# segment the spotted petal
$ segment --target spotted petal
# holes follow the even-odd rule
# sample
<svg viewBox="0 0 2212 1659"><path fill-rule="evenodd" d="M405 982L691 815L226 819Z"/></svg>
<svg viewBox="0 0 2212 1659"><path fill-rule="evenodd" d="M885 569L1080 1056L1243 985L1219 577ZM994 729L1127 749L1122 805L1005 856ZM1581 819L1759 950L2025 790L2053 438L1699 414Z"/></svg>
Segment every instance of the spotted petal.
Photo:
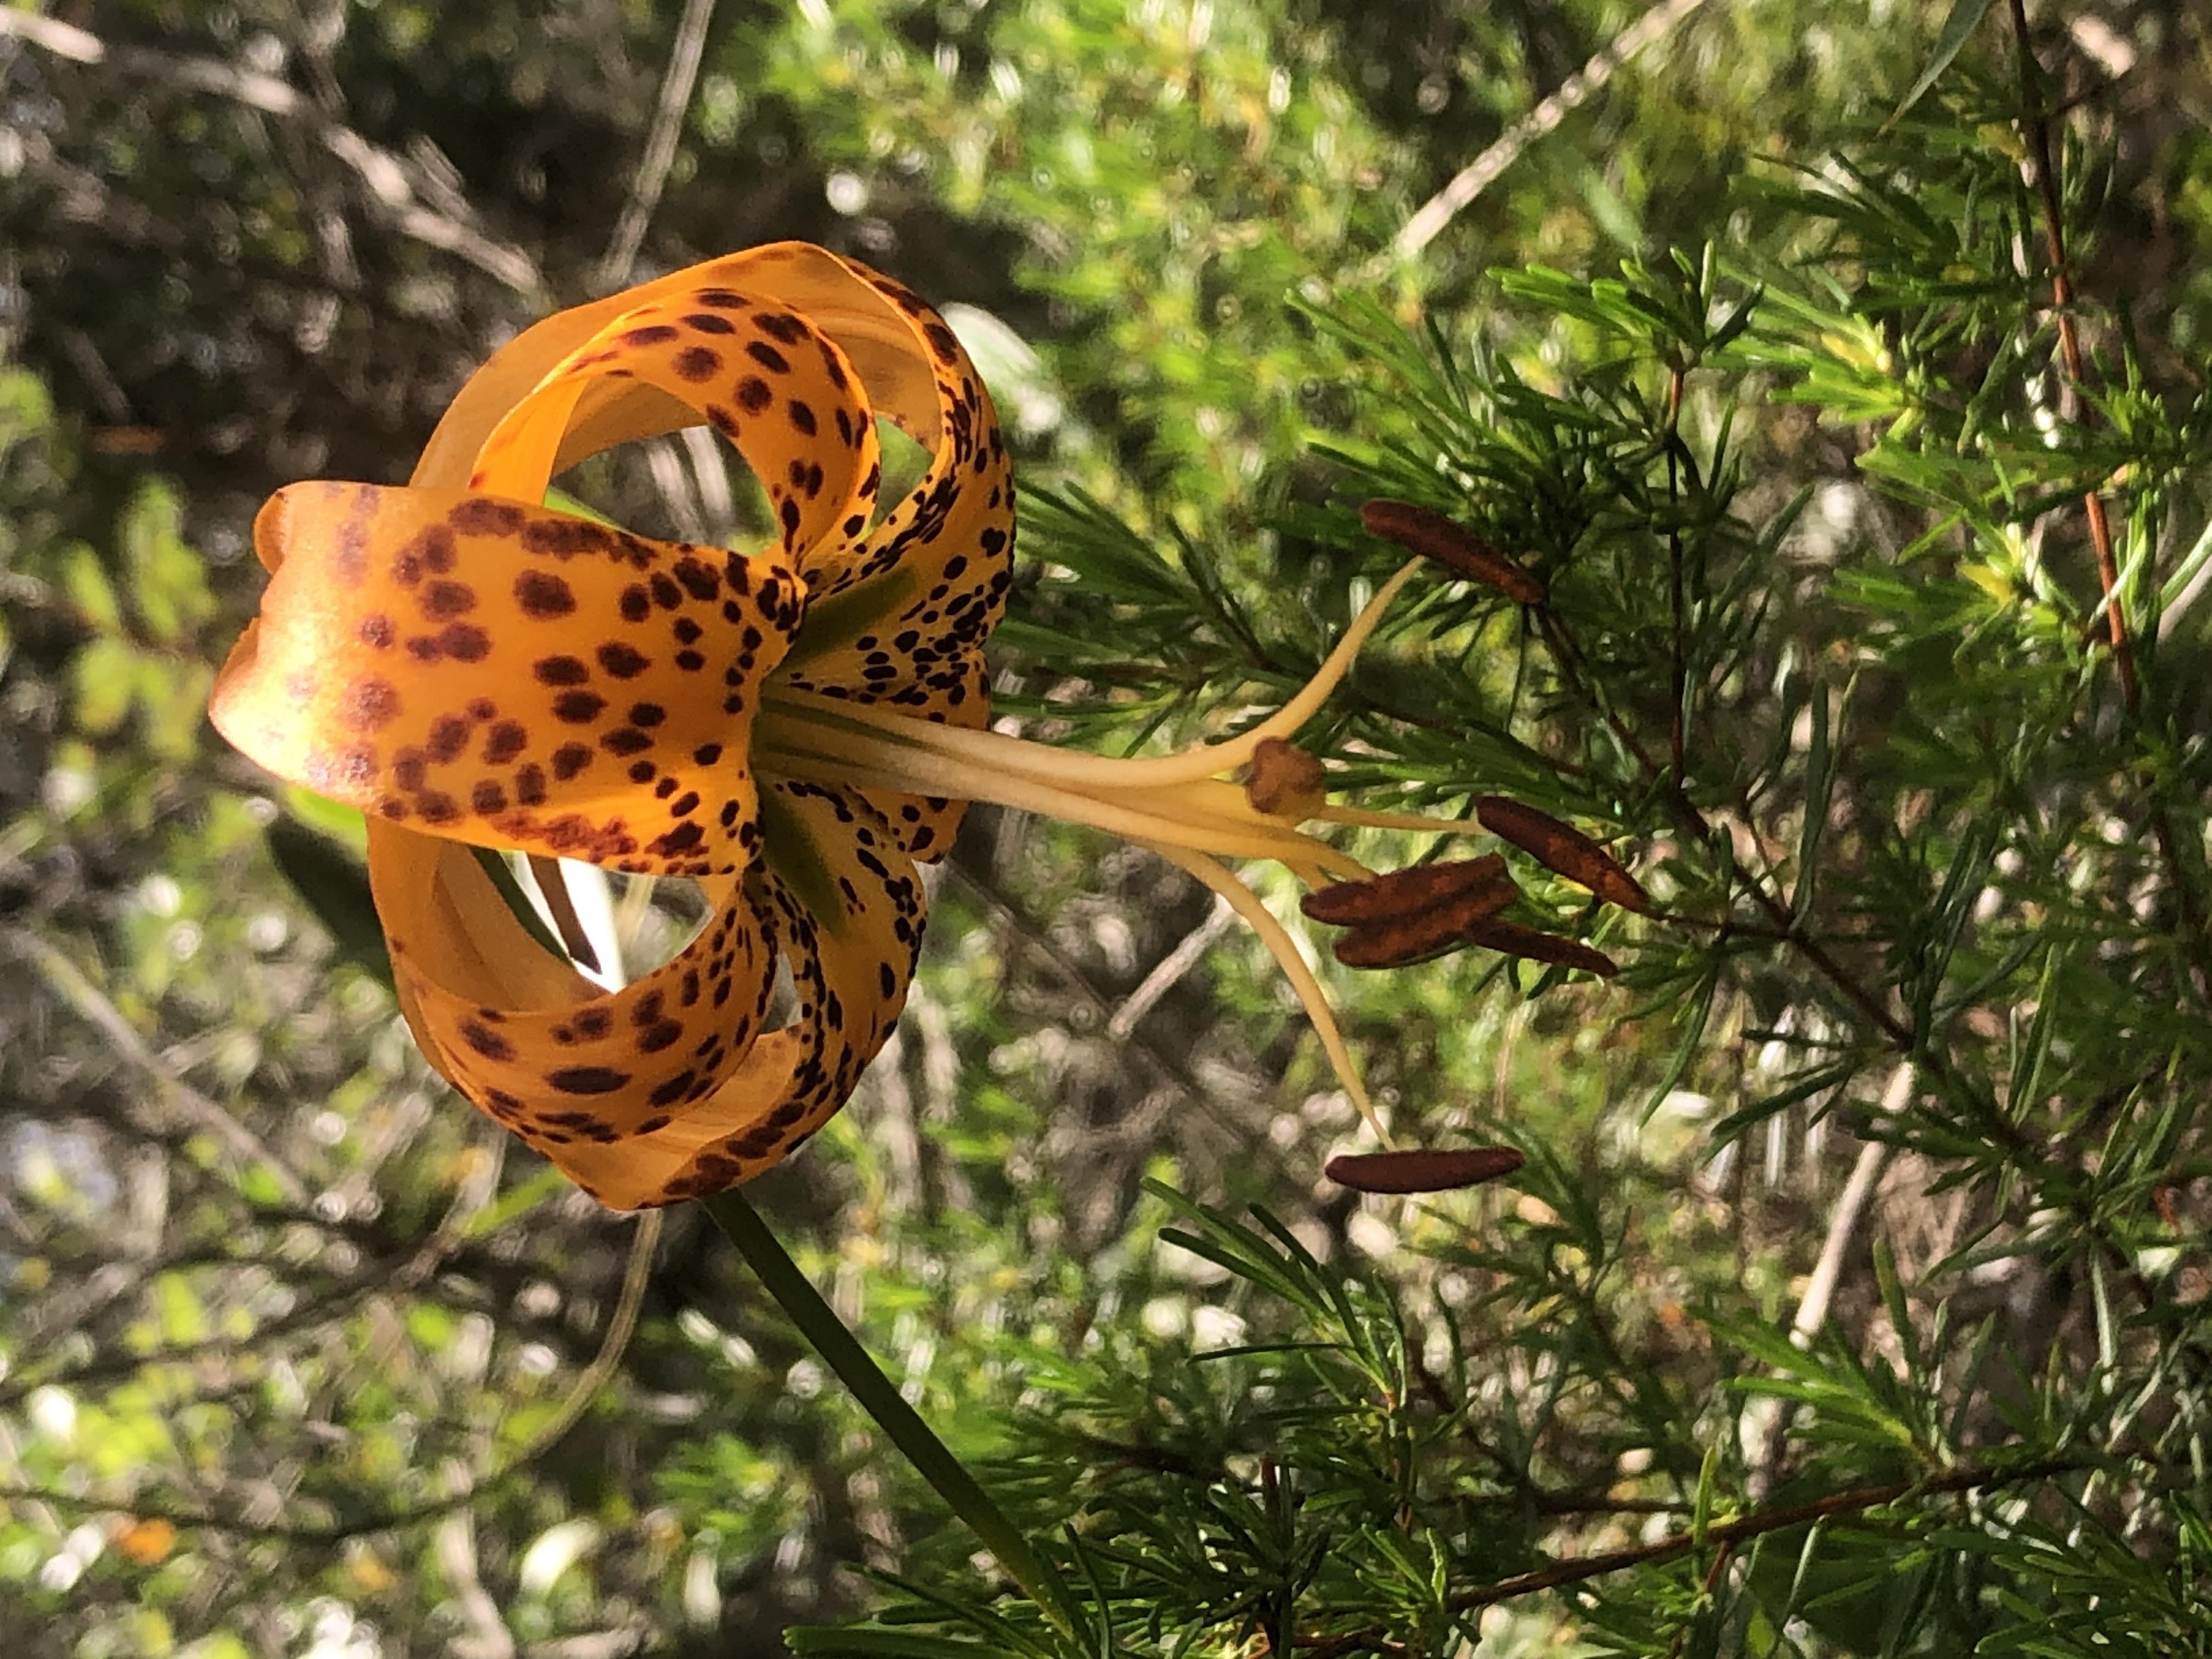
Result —
<svg viewBox="0 0 2212 1659"><path fill-rule="evenodd" d="M1002 439L975 370L940 317L895 283L821 250L788 245L719 260L542 322L496 354L454 400L405 489L321 483L279 492L257 523L257 550L273 574L262 617L235 650L214 699L217 724L264 764L369 813L371 874L404 1011L430 1060L464 1091L610 1204L627 1207L719 1189L773 1164L841 1105L897 1018L921 934L922 893L907 852L940 854L959 816L956 804L754 771L754 733L781 670L802 689L968 726L988 718L980 648L1007 588L1013 509ZM464 842L568 855L625 870L698 878L714 915L675 959L611 994L532 945ZM781 541L751 556L651 541L540 505L553 474L609 444L708 424L737 448L768 490ZM914 494L879 514L878 412L931 451L932 466ZM763 1031L780 957L798 994L793 1024Z"/></svg>
<svg viewBox="0 0 2212 1659"><path fill-rule="evenodd" d="M522 501L447 489L314 483L279 492L258 517L256 545L273 573L261 617L235 648L210 705L218 728L271 769L394 823L415 823L465 841L584 859L629 871L694 876L750 863L759 836L755 787L744 763L753 715L748 692L781 657L800 620L800 587L788 557L774 549L751 557L643 539Z"/></svg>
<svg viewBox="0 0 2212 1659"><path fill-rule="evenodd" d="M514 1115L509 1120L586 1190L616 1209L666 1203L728 1188L774 1165L833 1115L889 1036L902 1007L921 934L924 896L912 862L899 850L890 827L857 793L783 781L769 787L763 802L770 828L768 860L745 880L750 911L790 969L799 1006L792 1024L759 1036L739 1058L733 1054L714 1091L677 1115L641 1111L641 1075L598 1097L562 1107L556 1140ZM611 1021L618 1045L625 1030Z"/></svg>
<svg viewBox="0 0 2212 1659"><path fill-rule="evenodd" d="M933 453L926 477L856 545L803 563L817 623L798 642L779 675L795 688L863 702L888 704L915 717L977 729L988 723L988 702L981 646L1001 616L1011 578L1014 526L1014 492L1001 429L971 360L939 314L895 281L815 249L792 246L763 253L809 283L811 313L859 365L874 409ZM964 807L958 803L873 788L866 793L914 855L934 860L947 852Z"/></svg>

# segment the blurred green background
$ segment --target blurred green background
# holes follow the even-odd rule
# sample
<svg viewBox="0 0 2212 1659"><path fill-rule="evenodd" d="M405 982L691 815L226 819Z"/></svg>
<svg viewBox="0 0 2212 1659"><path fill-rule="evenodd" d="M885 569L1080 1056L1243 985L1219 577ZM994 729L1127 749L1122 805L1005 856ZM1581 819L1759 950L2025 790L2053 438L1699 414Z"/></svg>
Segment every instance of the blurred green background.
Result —
<svg viewBox="0 0 2212 1659"><path fill-rule="evenodd" d="M201 712L213 668L255 605L251 516L271 489L305 476L397 481L469 368L546 310L753 242L808 238L878 265L946 309L992 380L1026 486L1080 490L1129 526L1169 599L1083 591L1110 531L1040 507L1000 653L1006 706L1103 748L1185 729L1217 696L1263 707L1342 619L1355 537L1317 442L1418 444L1377 356L1314 310L1511 368L1533 397L1607 364L1609 334L1498 278L1543 266L1587 277L1714 245L1741 270L1812 267L1827 255L1781 193L1869 138L1936 58L1949 8L1925 0L1408 0L1381 8L1325 0L65 0L0 12L0 1631L33 1656L778 1654L786 1626L849 1619L878 1597L851 1568L959 1572L968 1548L694 1213L672 1212L642 1271L636 1222L599 1212L447 1092L416 1055L379 969L341 821L276 786L216 739ZM979 809L935 884L927 951L902 1030L839 1121L753 1195L914 1398L963 1455L1146 1455L1054 1401L1199 1441L1188 1355L1240 1342L1250 1310L1218 1267L1165 1243L1146 1174L1218 1205L1264 1202L1320 1258L1372 1269L1408 1297L1474 1307L1503 1281L1474 1255L1517 1238L1604 1305L1615 1373L1674 1376L1693 1403L1723 1376L1706 1313L1786 1328L1861 1147L1807 1091L1723 1145L1708 1127L1766 1091L1807 991L1785 964L1742 969L1692 1060L1678 1051L1695 976L1526 987L1478 952L1366 977L1324 968L1379 1094L1419 1139L1548 1148L1557 1202L1503 1188L1416 1205L1358 1198L1319 1174L1360 1130L1261 947L1173 869L1094 836ZM2212 63L2198 7L2108 0L2030 7L2069 154L2079 274L2152 376L2189 390L2212 337ZM1863 538L1850 426L1745 396L1765 511L1805 486L1832 544ZM711 450L667 441L594 479L641 529L727 537L749 519ZM1925 1146L1892 1164L1875 1228L1911 1276L2024 1208L1939 1193ZM1941 118L2019 182L2002 3L1962 45ZM1469 623L1457 659L1388 660L1364 685L1369 711L1496 696L1516 672L1506 635ZM1508 784L1448 730L1423 749L1332 750L1423 804ZM1294 659L1255 665L1178 624L1173 580L1204 572ZM1577 1604L1553 1598L1489 1618L1483 1652L1575 1651ZM1665 1504L1574 1522L1524 1512L1497 1569L1566 1524L1585 1551L1634 1543ZM1601 1491L1650 1467L1610 1431L1577 1431L1562 1407L1567 1485ZM1859 1334L1881 1325L1880 1290L1862 1249L1834 1303ZM1487 182L1454 212L1416 216L1479 157ZM1190 1653L1270 1652L1232 1619ZM1638 822L1628 794L1591 787L1591 810Z"/></svg>

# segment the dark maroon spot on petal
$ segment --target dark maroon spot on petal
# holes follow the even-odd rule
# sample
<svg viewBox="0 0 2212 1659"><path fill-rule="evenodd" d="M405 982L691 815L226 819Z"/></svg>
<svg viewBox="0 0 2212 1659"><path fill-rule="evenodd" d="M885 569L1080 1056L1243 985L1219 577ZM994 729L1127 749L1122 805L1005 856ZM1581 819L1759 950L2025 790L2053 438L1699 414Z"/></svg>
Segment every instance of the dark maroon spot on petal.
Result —
<svg viewBox="0 0 2212 1659"><path fill-rule="evenodd" d="M502 787L494 780L480 780L473 787L471 792L471 807L477 814L488 817L504 811L507 805L507 798Z"/></svg>
<svg viewBox="0 0 2212 1659"><path fill-rule="evenodd" d="M718 352L705 347L691 346L677 352L671 362L677 375L688 382L699 383L712 379L722 368L722 359Z"/></svg>
<svg viewBox="0 0 2212 1659"><path fill-rule="evenodd" d="M447 514L447 522L454 532L469 536L513 535L520 531L526 519L523 508L514 504L479 498L458 503Z"/></svg>
<svg viewBox="0 0 2212 1659"><path fill-rule="evenodd" d="M441 792L428 792L418 796L416 805L416 810L424 821L434 825L444 825L458 821L464 814L453 798Z"/></svg>
<svg viewBox="0 0 2212 1659"><path fill-rule="evenodd" d="M644 620L650 614L650 598L646 588L640 584L631 584L624 588L619 601L620 613L625 620L634 623Z"/></svg>
<svg viewBox="0 0 2212 1659"><path fill-rule="evenodd" d="M789 362L783 354L765 342L757 340L748 343L746 349L748 356L770 372L781 374L789 373Z"/></svg>
<svg viewBox="0 0 2212 1659"><path fill-rule="evenodd" d="M563 654L540 659L533 666L533 674L540 683L552 686L572 686L584 684L589 679L590 672L586 665L575 657Z"/></svg>
<svg viewBox="0 0 2212 1659"><path fill-rule="evenodd" d="M532 520L522 530L521 541L526 551L565 558L588 551L605 552L612 544L612 533L604 526L562 515Z"/></svg>
<svg viewBox="0 0 2212 1659"><path fill-rule="evenodd" d="M786 313L763 312L754 319L754 325L763 332L786 345L795 344L805 334L805 326L798 318Z"/></svg>
<svg viewBox="0 0 2212 1659"><path fill-rule="evenodd" d="M690 850L702 843L704 833L701 825L695 821L687 821L679 824L648 844L648 850L659 854L666 855Z"/></svg>
<svg viewBox="0 0 2212 1659"><path fill-rule="evenodd" d="M481 660L489 653L490 641L488 633L481 628L466 623L453 623L448 624L435 638L435 643L447 654L459 661L471 663Z"/></svg>
<svg viewBox="0 0 2212 1659"><path fill-rule="evenodd" d="M554 700L553 711L558 720L569 724L586 724L596 719L607 705L605 698L590 690L572 690L563 692Z"/></svg>
<svg viewBox="0 0 2212 1659"><path fill-rule="evenodd" d="M949 328L940 322L933 322L925 325L924 333L934 354L941 363L950 365L957 360L959 347L956 337Z"/></svg>
<svg viewBox="0 0 2212 1659"><path fill-rule="evenodd" d="M647 325L629 330L618 337L621 343L634 347L644 347L668 343L680 337L676 327L665 325Z"/></svg>
<svg viewBox="0 0 2212 1659"><path fill-rule="evenodd" d="M443 620L465 614L475 606L477 599L473 588L465 583L447 580L431 581L421 594L418 603L425 616L433 620Z"/></svg>
<svg viewBox="0 0 2212 1659"><path fill-rule="evenodd" d="M696 1082L696 1073L687 1069L653 1089L648 1097L649 1103L655 1106L669 1105L682 1098Z"/></svg>
<svg viewBox="0 0 2212 1659"><path fill-rule="evenodd" d="M577 605L568 583L559 576L541 571L526 570L516 577L514 587L514 597L526 616L542 620L556 618L574 613Z"/></svg>
<svg viewBox="0 0 2212 1659"><path fill-rule="evenodd" d="M558 748L551 757L552 773L556 781L566 781L572 779L587 767L593 757L592 750L580 744L567 744Z"/></svg>
<svg viewBox="0 0 2212 1659"><path fill-rule="evenodd" d="M388 648L396 636L392 625L388 617L380 612L364 617L358 625L356 631L357 638L363 643L377 649Z"/></svg>
<svg viewBox="0 0 2212 1659"><path fill-rule="evenodd" d="M738 404L748 413L757 414L765 410L773 399L773 393L765 381L756 376L747 376L738 383L735 394Z"/></svg>
<svg viewBox="0 0 2212 1659"><path fill-rule="evenodd" d="M506 720L494 725L487 733L482 752L482 758L487 764L501 765L514 760L528 747L527 730L519 722Z"/></svg>
<svg viewBox="0 0 2212 1659"><path fill-rule="evenodd" d="M714 601L720 591L720 580L717 572L710 566L697 558L688 556L678 560L672 569L675 578L693 598L703 602Z"/></svg>
<svg viewBox="0 0 2212 1659"><path fill-rule="evenodd" d="M449 715L442 715L434 720L431 726L426 746L429 758L436 763L447 763L456 758L465 747L471 729L467 720Z"/></svg>
<svg viewBox="0 0 2212 1659"><path fill-rule="evenodd" d="M460 1036L469 1047L487 1058L497 1061L511 1060L514 1055L513 1046L508 1041L478 1021L464 1020L459 1028Z"/></svg>
<svg viewBox="0 0 2212 1659"><path fill-rule="evenodd" d="M544 769L535 763L528 763L520 768L515 775L515 797L519 805L527 807L542 805L547 798Z"/></svg>
<svg viewBox="0 0 2212 1659"><path fill-rule="evenodd" d="M547 1074L546 1080L552 1088L564 1093L578 1095L592 1095L610 1093L625 1087L630 1081L629 1075L601 1065L560 1068Z"/></svg>
<svg viewBox="0 0 2212 1659"><path fill-rule="evenodd" d="M817 435L818 424L815 413L808 404L793 398L789 404L788 413L791 422L794 428L803 434L810 436Z"/></svg>
<svg viewBox="0 0 2212 1659"><path fill-rule="evenodd" d="M353 729L369 732L383 726L398 715L402 707L398 693L389 682L378 677L362 677L349 686L344 695L339 709L340 718Z"/></svg>
<svg viewBox="0 0 2212 1659"><path fill-rule="evenodd" d="M683 322L695 331L713 335L730 335L735 331L735 325L727 318L710 313L690 313L684 316Z"/></svg>
<svg viewBox="0 0 2212 1659"><path fill-rule="evenodd" d="M701 766L711 766L719 761L723 751L720 744L709 743L695 749L692 758L695 763Z"/></svg>
<svg viewBox="0 0 2212 1659"><path fill-rule="evenodd" d="M650 665L649 659L625 642L610 641L599 647L595 654L599 664L607 672L617 678L629 678L641 673Z"/></svg>

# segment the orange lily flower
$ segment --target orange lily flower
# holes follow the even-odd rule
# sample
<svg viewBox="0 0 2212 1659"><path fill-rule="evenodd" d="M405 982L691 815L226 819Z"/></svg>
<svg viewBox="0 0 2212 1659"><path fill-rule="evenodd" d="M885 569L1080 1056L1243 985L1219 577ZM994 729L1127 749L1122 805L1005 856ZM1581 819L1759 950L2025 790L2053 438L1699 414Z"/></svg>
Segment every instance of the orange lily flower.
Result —
<svg viewBox="0 0 2212 1659"><path fill-rule="evenodd" d="M1273 857L1310 881L1364 878L1364 866L1297 828L1313 802L1264 812L1224 778L1317 709L1414 565L1401 571L1355 622L1316 679L1275 716L1233 739L1176 755L1115 762L991 732L982 648L1009 585L1015 502L1000 428L979 375L943 319L895 282L823 248L781 243L711 261L544 320L496 352L454 399L404 488L320 481L280 490L256 521L256 552L272 574L261 609L220 675L210 711L224 736L271 772L364 811L371 878L404 1016L434 1067L608 1206L633 1209L726 1189L778 1162L842 1104L902 1011L924 922L917 863L942 857L969 800L986 800L1094 825L1154 848L1229 897L1287 971L1356 1102L1368 1105L1317 984L1281 927L1219 859ZM778 544L747 553L647 539L544 506L551 477L609 446L703 423L724 435L762 480L782 530ZM699 883L712 915L678 956L618 991L603 990L531 939L470 848L515 849ZM887 511L879 505L878 415L930 453L921 484ZM780 959L797 994L793 1022L764 1030Z"/></svg>

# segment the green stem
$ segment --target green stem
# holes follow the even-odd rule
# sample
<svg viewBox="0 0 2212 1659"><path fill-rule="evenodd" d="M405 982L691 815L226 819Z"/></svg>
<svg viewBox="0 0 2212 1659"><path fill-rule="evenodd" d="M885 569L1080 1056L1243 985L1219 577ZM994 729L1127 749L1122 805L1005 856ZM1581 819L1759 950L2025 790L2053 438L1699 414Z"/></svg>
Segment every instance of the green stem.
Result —
<svg viewBox="0 0 2212 1659"><path fill-rule="evenodd" d="M834 1370L862 1407L1060 1634L1073 1638L1066 1589L1020 1532L905 1399L739 1192L732 1189L698 1200L820 1358Z"/></svg>

